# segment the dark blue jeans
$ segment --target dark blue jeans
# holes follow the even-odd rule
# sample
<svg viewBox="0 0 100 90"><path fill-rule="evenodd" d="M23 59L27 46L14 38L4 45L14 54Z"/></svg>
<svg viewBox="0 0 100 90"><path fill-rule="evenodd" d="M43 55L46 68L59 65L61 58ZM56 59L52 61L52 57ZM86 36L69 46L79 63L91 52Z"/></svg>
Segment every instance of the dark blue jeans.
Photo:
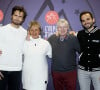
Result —
<svg viewBox="0 0 100 90"><path fill-rule="evenodd" d="M0 90L21 90L22 88L21 89L22 85L21 75L21 71L0 71L4 76L5 77L1 80L0 81Z"/></svg>

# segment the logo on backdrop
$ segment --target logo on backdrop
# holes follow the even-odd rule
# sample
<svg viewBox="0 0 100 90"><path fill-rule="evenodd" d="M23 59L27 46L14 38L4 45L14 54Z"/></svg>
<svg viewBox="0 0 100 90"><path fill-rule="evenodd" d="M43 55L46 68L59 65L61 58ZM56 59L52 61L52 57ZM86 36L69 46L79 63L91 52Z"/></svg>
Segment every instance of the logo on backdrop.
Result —
<svg viewBox="0 0 100 90"><path fill-rule="evenodd" d="M45 20L48 24L52 25L56 24L59 18L58 13L55 11L48 11L45 16Z"/></svg>
<svg viewBox="0 0 100 90"><path fill-rule="evenodd" d="M1 9L0 11L0 23L3 19L4 15Z"/></svg>
<svg viewBox="0 0 100 90"><path fill-rule="evenodd" d="M52 10L50 11L48 11L45 16L45 20L48 25L46 25L44 31L45 29L44 33L45 32L44 38L46 39L54 33L56 32L56 28L55 24L58 22L59 18L59 16L57 12Z"/></svg>

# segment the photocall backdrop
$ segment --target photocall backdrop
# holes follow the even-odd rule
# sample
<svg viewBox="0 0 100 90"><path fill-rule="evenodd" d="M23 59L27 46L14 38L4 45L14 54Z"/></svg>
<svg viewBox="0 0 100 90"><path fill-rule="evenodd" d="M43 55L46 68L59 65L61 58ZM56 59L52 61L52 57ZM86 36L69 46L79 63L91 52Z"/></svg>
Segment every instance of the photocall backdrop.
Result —
<svg viewBox="0 0 100 90"><path fill-rule="evenodd" d="M85 11L91 11L93 14L96 20L96 24L100 29L100 12L99 8L100 4L100 0L0 0L0 26L4 25L9 23L11 19L11 11L13 6L18 5L24 6L28 14L28 15L23 25L23 26L26 30L28 27L29 22L33 20L36 20L40 22L42 27L42 35L44 39L46 39L56 31L56 22L57 22L59 18L64 18L69 21L70 26L70 30L78 31L82 29L81 22L80 24L79 16L80 12ZM49 68L49 79L48 90L54 90L52 81L51 72L51 60L48 60ZM77 87L77 90L79 90L79 87Z"/></svg>

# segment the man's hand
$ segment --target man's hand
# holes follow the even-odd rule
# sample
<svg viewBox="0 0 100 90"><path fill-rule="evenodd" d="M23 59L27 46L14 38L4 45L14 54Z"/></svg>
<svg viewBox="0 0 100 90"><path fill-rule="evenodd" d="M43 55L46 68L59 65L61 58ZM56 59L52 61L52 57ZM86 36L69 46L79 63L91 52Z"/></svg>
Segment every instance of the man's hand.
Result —
<svg viewBox="0 0 100 90"><path fill-rule="evenodd" d="M29 41L30 41L30 37L29 30L27 33L26 40Z"/></svg>
<svg viewBox="0 0 100 90"><path fill-rule="evenodd" d="M54 34L57 36L59 36L59 32L57 30Z"/></svg>
<svg viewBox="0 0 100 90"><path fill-rule="evenodd" d="M4 77L2 73L0 71L0 79L1 81Z"/></svg>
<svg viewBox="0 0 100 90"><path fill-rule="evenodd" d="M0 54L1 56L2 52L0 49Z"/></svg>
<svg viewBox="0 0 100 90"><path fill-rule="evenodd" d="M30 35L27 35L26 38L27 41L30 41Z"/></svg>
<svg viewBox="0 0 100 90"><path fill-rule="evenodd" d="M69 34L71 34L75 36L77 36L77 32L73 31L69 31Z"/></svg>

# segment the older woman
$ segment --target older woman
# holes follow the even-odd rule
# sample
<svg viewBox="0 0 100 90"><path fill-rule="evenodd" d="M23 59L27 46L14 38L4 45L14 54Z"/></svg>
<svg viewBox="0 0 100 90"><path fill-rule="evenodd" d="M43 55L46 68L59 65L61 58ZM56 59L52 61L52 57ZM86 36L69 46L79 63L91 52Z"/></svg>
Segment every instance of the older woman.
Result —
<svg viewBox="0 0 100 90"><path fill-rule="evenodd" d="M23 70L22 74L23 82L23 88L27 90L46 90L47 85L48 81L48 65L46 57L48 55L51 59L52 55L52 50L50 45L49 42L41 38L40 35L41 28L40 24L36 21L32 21L29 26L28 31L30 36L30 40L28 42L26 39L25 43L23 53L24 51L24 57Z"/></svg>

